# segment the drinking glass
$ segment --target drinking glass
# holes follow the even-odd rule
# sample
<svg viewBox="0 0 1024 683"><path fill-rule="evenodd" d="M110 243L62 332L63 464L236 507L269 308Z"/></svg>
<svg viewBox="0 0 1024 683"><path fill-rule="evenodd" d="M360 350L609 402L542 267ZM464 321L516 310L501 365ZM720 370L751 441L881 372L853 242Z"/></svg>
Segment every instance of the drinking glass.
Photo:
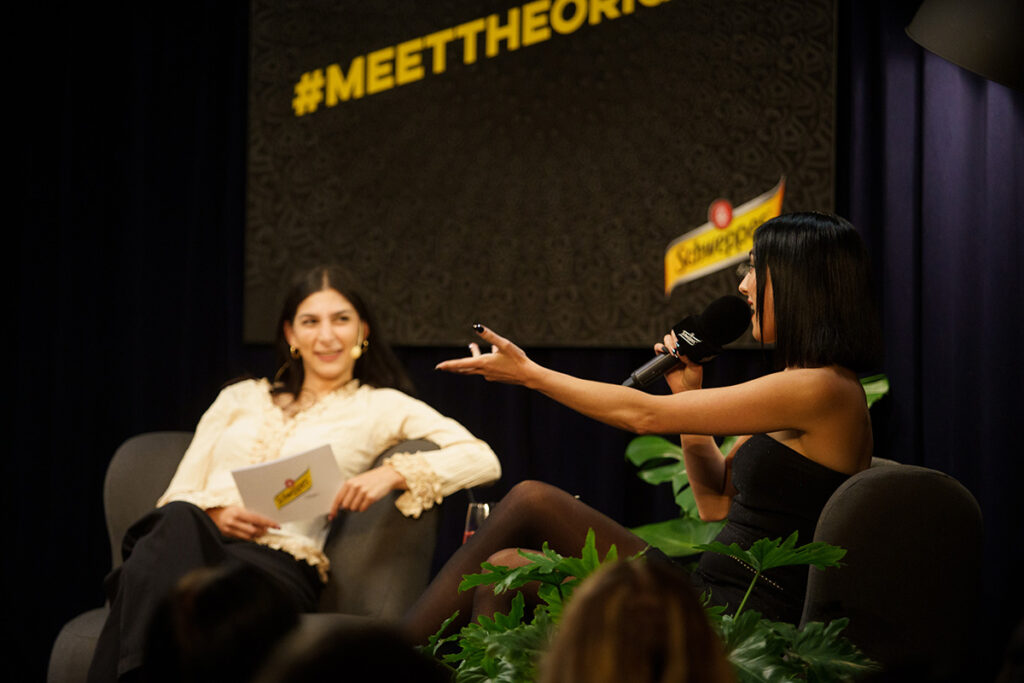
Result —
<svg viewBox="0 0 1024 683"><path fill-rule="evenodd" d="M489 503L471 502L468 504L463 539L463 544L472 536L483 522L489 516L490 507Z"/></svg>

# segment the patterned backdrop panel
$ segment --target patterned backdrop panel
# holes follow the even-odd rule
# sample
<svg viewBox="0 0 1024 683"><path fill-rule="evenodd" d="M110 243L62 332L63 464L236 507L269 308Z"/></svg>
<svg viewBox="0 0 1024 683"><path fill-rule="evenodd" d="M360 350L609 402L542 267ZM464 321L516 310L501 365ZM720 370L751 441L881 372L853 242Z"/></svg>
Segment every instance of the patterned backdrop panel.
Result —
<svg viewBox="0 0 1024 683"><path fill-rule="evenodd" d="M245 336L248 341L270 341L285 286L297 269L324 262L341 263L358 276L390 340L402 345L458 345L470 338L469 324L480 321L524 345L625 347L651 345L673 323L737 287L732 267L664 293L663 252L674 238L706 222L709 202L722 197L739 206L787 179L783 210L832 210L834 182L834 0L489 0L257 1L253 1L245 287Z"/></svg>

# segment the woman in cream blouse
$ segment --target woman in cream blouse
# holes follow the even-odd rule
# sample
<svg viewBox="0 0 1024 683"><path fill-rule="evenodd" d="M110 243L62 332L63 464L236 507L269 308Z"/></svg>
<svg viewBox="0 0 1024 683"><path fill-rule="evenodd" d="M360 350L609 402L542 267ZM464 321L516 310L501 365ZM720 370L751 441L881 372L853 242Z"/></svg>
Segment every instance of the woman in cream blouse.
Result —
<svg viewBox="0 0 1024 683"><path fill-rule="evenodd" d="M112 610L98 643L89 681L110 681L136 673L142 663L145 627L159 600L181 576L198 567L238 562L256 565L294 598L300 611L313 610L329 568L323 549L331 520L338 511L362 511L393 490L405 491L394 503L403 514L414 517L455 491L494 480L500 476L500 464L491 449L456 422L408 395L411 386L399 363L382 339L367 307L344 270L322 266L299 277L286 298L278 329L278 349L283 365L275 381L247 379L226 387L200 420L195 435L158 507L128 530L123 547L125 561L104 583ZM344 477L327 516L282 524L244 508L230 471L305 451L328 443ZM383 465L370 469L375 457L386 448L408 439L428 439L440 447L435 451L392 455Z"/></svg>

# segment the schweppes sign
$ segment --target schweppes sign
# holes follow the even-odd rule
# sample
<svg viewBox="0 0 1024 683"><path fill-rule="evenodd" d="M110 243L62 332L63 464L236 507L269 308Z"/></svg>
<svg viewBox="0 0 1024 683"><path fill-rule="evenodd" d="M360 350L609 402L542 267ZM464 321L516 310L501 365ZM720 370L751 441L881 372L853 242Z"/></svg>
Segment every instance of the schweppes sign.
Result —
<svg viewBox="0 0 1024 683"><path fill-rule="evenodd" d="M310 469L308 467L297 479L285 481L285 488L273 496L275 504L278 510L292 502L300 496L311 489L312 485L312 477Z"/></svg>
<svg viewBox="0 0 1024 683"><path fill-rule="evenodd" d="M784 176L774 188L733 210L723 201L715 202L709 212L709 222L682 235L669 244L664 257L665 271L665 292L667 296L677 286L745 260L752 248L754 230L766 221L780 215L785 186Z"/></svg>

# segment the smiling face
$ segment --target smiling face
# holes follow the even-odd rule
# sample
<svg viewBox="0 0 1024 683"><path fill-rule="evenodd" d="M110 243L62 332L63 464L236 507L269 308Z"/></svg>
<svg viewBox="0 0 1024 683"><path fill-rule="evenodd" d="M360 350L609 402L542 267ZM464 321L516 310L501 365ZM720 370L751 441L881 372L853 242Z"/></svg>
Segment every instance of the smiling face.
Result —
<svg viewBox="0 0 1024 683"><path fill-rule="evenodd" d="M765 278L764 287L764 295L763 312L757 311L757 276L753 258L751 253L748 269L741 282L738 289L745 297L752 310L752 333L755 340L764 343L773 343L776 339L776 334L774 308L774 298L770 274L766 272L761 276Z"/></svg>
<svg viewBox="0 0 1024 683"><path fill-rule="evenodd" d="M299 304L291 321L284 321L284 334L289 345L295 348L302 360L304 371L303 390L312 392L319 397L341 386L352 379L356 361L352 355L352 350L360 346L361 342L369 336L368 325L363 321L350 301L333 288L327 288L310 295Z"/></svg>

